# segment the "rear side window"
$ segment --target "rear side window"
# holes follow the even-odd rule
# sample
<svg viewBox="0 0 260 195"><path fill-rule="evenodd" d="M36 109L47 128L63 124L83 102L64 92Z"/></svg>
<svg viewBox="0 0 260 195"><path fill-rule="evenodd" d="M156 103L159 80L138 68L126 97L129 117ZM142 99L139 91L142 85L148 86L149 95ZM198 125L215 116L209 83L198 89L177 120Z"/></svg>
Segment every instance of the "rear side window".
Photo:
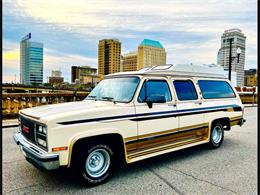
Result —
<svg viewBox="0 0 260 195"><path fill-rule="evenodd" d="M236 97L236 96L231 86L226 81L222 81L204 80L199 80L198 83L202 93L203 97L203 98L207 99L222 98L231 98Z"/></svg>
<svg viewBox="0 0 260 195"><path fill-rule="evenodd" d="M196 90L192 81L188 80L176 80L173 82L177 95L178 99L181 100L197 100L198 98L198 94L197 96Z"/></svg>
<svg viewBox="0 0 260 195"><path fill-rule="evenodd" d="M150 96L158 95L159 96L164 96L166 100L166 102L171 101L171 95L167 82L164 80L149 80L145 82L144 83L141 90L138 98L138 102L145 102L147 97Z"/></svg>

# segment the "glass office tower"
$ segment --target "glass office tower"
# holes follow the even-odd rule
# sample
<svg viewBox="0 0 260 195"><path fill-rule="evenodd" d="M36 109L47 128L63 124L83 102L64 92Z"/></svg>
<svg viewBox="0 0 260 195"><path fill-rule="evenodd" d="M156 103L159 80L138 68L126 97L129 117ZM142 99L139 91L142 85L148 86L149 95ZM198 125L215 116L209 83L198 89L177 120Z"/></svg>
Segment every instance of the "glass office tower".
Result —
<svg viewBox="0 0 260 195"><path fill-rule="evenodd" d="M21 84L32 85L38 85L43 83L43 45L42 43L34 42L31 41L31 33L27 35L21 40L20 45L20 80Z"/></svg>

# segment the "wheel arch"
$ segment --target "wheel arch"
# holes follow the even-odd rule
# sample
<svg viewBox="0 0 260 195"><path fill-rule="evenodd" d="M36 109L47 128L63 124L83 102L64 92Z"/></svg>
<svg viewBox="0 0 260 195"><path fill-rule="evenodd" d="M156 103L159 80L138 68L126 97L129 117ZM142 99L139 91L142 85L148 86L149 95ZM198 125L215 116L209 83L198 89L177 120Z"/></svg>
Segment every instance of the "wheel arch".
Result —
<svg viewBox="0 0 260 195"><path fill-rule="evenodd" d="M76 151L80 150L80 147L86 144L87 143L93 142L98 140L103 141L107 143L111 144L112 147L116 149L116 152L119 152L121 156L122 154L122 159L127 160L126 157L126 150L124 141L123 136L119 133L108 133L104 134L88 136L83 136L74 138L70 145L69 156L68 163L67 167L69 168L71 165L73 160L75 160L76 155ZM113 140L113 142L110 141Z"/></svg>
<svg viewBox="0 0 260 195"><path fill-rule="evenodd" d="M230 122L230 118L228 117L222 117L224 118L219 118L212 120L210 124L210 129L212 126L212 124L220 123L223 127L224 130L230 130L231 128Z"/></svg>

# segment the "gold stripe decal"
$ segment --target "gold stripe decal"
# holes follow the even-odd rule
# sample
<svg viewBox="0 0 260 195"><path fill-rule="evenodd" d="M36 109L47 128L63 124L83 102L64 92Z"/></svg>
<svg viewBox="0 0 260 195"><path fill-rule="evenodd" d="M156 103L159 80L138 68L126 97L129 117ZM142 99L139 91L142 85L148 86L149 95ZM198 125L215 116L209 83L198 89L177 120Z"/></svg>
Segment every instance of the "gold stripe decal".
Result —
<svg viewBox="0 0 260 195"><path fill-rule="evenodd" d="M133 155L140 153L144 154L146 150L147 151L153 151L157 148L160 147L164 147L168 145L174 145L171 147L177 147L181 143L187 143L193 140L207 140L209 135L209 127L208 123L202 123L202 124L184 127L185 128L178 128L170 130L154 133L152 133L140 136L142 138L136 139L130 139L137 137L132 137L127 139L126 146L127 153L129 154L129 159Z"/></svg>
<svg viewBox="0 0 260 195"><path fill-rule="evenodd" d="M183 127L182 128L178 128L169 130L163 131L152 133L141 135L139 137L137 136L129 137L124 139L124 140L127 145L127 142L134 141L138 140L138 138L140 139L145 138L152 137L154 136L166 134L180 131L187 130L195 128L203 127L204 126L208 126L208 123L203 123L201 124L195 125Z"/></svg>

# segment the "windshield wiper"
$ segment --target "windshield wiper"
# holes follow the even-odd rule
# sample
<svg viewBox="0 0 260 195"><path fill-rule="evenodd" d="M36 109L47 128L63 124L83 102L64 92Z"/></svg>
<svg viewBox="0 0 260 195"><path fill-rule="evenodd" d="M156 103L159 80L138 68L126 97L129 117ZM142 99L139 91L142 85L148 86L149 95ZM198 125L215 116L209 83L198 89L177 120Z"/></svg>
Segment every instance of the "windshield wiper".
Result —
<svg viewBox="0 0 260 195"><path fill-rule="evenodd" d="M87 98L95 99L97 97L95 96L87 96Z"/></svg>
<svg viewBox="0 0 260 195"><path fill-rule="evenodd" d="M115 99L112 97L101 97L101 99L112 101Z"/></svg>
<svg viewBox="0 0 260 195"><path fill-rule="evenodd" d="M101 99L111 101L115 104L116 104L116 102L113 97L101 97Z"/></svg>

